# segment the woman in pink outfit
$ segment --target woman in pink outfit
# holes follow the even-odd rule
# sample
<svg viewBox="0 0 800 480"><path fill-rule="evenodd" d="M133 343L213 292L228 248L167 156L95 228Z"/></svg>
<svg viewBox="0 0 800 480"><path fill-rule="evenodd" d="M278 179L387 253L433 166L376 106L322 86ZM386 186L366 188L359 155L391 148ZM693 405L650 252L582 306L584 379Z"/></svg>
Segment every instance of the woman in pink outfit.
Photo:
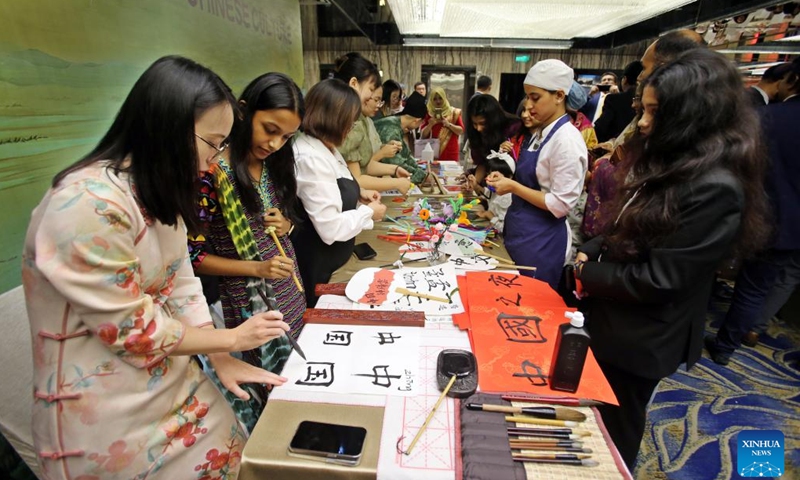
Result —
<svg viewBox="0 0 800 480"><path fill-rule="evenodd" d="M108 132L91 153L59 174L33 214L24 246L23 281L33 340L34 360L33 433L44 479L54 479L237 478L245 436L227 402L190 356L205 352L228 390L245 396L238 383L281 384L285 379L232 358L228 352L252 349L289 331L277 311L256 315L236 329L214 331L202 291L188 261L186 230L194 231L199 222L195 212L194 194L199 173L208 169L225 146L233 122L235 103L229 89L215 73L183 57L165 57L155 62L137 81Z"/></svg>

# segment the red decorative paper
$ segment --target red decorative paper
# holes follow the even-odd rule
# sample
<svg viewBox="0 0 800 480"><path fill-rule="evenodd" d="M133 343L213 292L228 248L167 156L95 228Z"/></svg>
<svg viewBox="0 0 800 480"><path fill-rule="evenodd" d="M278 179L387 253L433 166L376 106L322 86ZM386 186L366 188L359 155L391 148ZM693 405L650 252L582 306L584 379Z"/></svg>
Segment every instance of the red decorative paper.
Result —
<svg viewBox="0 0 800 480"><path fill-rule="evenodd" d="M394 279L394 272L386 269L378 269L374 274L373 279L364 295L357 302L378 306L383 304L387 300L391 285Z"/></svg>
<svg viewBox="0 0 800 480"><path fill-rule="evenodd" d="M573 397L594 399L613 404L618 404L615 396L590 350L587 356L579 389L573 394L551 390L547 380L559 325L569 321L563 313L575 310L567 308L562 299L547 283L524 276L505 273L483 272L469 272L466 276L466 294L462 291L462 298L467 298L472 346L478 362L480 390L486 392L525 392L543 395L563 395Z"/></svg>

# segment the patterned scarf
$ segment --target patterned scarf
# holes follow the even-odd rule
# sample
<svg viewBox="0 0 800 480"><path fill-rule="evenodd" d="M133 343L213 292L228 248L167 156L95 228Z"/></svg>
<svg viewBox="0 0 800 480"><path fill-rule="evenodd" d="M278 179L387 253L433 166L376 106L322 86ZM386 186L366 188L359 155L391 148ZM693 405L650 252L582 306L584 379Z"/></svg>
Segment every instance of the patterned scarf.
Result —
<svg viewBox="0 0 800 480"><path fill-rule="evenodd" d="M212 169L215 187L221 212L238 254L242 260L257 261L262 260L254 234L250 226L242 204L224 168L219 164ZM281 336L258 348L243 353L244 360L257 367L272 371L283 362L290 352L290 346L286 337ZM246 319L251 317L254 313L266 311L267 307L258 293L258 289L262 288L264 280L260 278L249 277L245 287L249 301L249 311L242 312L242 318ZM257 385L256 390L262 401L266 402L268 391L261 385ZM226 327L230 329L238 326L233 319L226 318Z"/></svg>

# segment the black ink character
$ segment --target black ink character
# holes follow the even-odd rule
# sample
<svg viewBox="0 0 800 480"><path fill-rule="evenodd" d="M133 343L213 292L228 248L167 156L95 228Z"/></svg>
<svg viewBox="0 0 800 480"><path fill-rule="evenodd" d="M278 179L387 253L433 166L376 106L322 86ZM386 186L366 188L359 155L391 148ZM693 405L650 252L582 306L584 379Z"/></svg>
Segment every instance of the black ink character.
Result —
<svg viewBox="0 0 800 480"><path fill-rule="evenodd" d="M298 385L315 386L321 386L328 387L334 382L334 363L328 362L307 362L307 374L305 380L298 380L294 383Z"/></svg>
<svg viewBox="0 0 800 480"><path fill-rule="evenodd" d="M469 265L471 264L467 263L463 257L457 257L453 258L453 263L457 266Z"/></svg>
<svg viewBox="0 0 800 480"><path fill-rule="evenodd" d="M407 273L403 273L403 279L405 283L407 289L416 289L416 272L411 272Z"/></svg>
<svg viewBox="0 0 800 480"><path fill-rule="evenodd" d="M442 280L426 279L428 286L429 291L433 291L437 289L445 292L452 286L449 282Z"/></svg>
<svg viewBox="0 0 800 480"><path fill-rule="evenodd" d="M518 377L527 378L533 386L545 386L548 384L547 377L539 366L527 360L524 360L521 365L522 372L514 373L513 376Z"/></svg>
<svg viewBox="0 0 800 480"><path fill-rule="evenodd" d="M387 388L391 387L391 379L399 379L402 377L399 375L390 375L388 372L388 365L381 365L379 366L375 366L372 368L373 372L372 374L355 374L355 376L372 377L373 379L372 384L378 386L382 387ZM383 373L381 374L377 373L382 369Z"/></svg>
<svg viewBox="0 0 800 480"><path fill-rule="evenodd" d="M441 277L445 275L443 268L439 268L437 269L423 271L423 275L426 277Z"/></svg>
<svg viewBox="0 0 800 480"><path fill-rule="evenodd" d="M497 286L503 286L507 288L511 288L513 286L523 286L520 284L515 282L519 277L519 275L515 275L510 279L504 276L503 276L491 274L488 280L490 282Z"/></svg>
<svg viewBox="0 0 800 480"><path fill-rule="evenodd" d="M497 317L497 322L507 336L507 340L515 342L528 343L544 343L548 340L542 334L540 326L541 318L534 316L516 316L500 313Z"/></svg>
<svg viewBox="0 0 800 480"><path fill-rule="evenodd" d="M496 301L500 301L501 302L506 306L515 305L519 307L521 303L521 296L518 292L516 301L512 300L510 300L502 296L501 297L496 299Z"/></svg>
<svg viewBox="0 0 800 480"><path fill-rule="evenodd" d="M390 344L394 344L396 340L402 338L400 335L395 337L393 333L379 332L377 337L372 338L379 338L379 345Z"/></svg>
<svg viewBox="0 0 800 480"><path fill-rule="evenodd" d="M478 255L475 255L472 257L475 263L476 264L481 263L485 265L489 265L489 263L490 257L483 255Z"/></svg>
<svg viewBox="0 0 800 480"><path fill-rule="evenodd" d="M327 333L326 332L326 337L322 344L326 345L347 346L350 346L352 332L346 331L332 331Z"/></svg>

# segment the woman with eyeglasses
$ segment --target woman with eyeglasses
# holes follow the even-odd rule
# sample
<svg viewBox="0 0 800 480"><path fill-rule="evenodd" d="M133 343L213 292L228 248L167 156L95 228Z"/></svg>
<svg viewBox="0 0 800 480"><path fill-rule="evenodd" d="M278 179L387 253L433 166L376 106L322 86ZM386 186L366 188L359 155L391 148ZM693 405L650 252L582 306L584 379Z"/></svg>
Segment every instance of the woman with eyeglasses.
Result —
<svg viewBox="0 0 800 480"><path fill-rule="evenodd" d="M235 101L225 83L209 69L182 57L163 57L150 66L136 82L107 133L89 154L55 176L50 190L33 213L25 242L22 274L34 350L33 434L42 470L48 479L97 478L169 478L237 476L246 436L227 402L190 356L205 353L228 387L246 398L237 383L282 384L285 379L235 359L228 352L250 350L285 334L289 328L278 312L258 313L234 329L215 331L200 284L190 268L185 231L197 232L201 228L194 201L198 175L213 166L233 123Z"/></svg>
<svg viewBox="0 0 800 480"><path fill-rule="evenodd" d="M392 141L382 144L372 120L382 105L380 78L377 66L357 53L349 53L338 60L334 76L351 86L359 95L362 103L361 114L339 150L346 161L351 172L362 188L384 191L396 189L404 194L411 188L410 173L401 166L381 163L381 159L393 157L402 148L400 142ZM385 176L391 176L397 178L382 178Z"/></svg>
<svg viewBox="0 0 800 480"><path fill-rule="evenodd" d="M280 73L269 73L257 77L245 88L238 102L241 117L234 123L227 159L221 158L215 168L201 176L198 203L199 214L205 228L203 235L189 236L189 252L196 273L218 277L221 304L226 328L235 328L255 313L267 309L260 295L267 281L274 289L279 310L290 327L289 334L296 338L302 329L302 318L306 306L305 297L292 275L299 279L294 247L288 235L299 218L299 207L296 194L295 161L290 141L299 128L305 109L300 89L289 77ZM248 385L244 389L249 391L251 399L244 401L223 387L223 392L242 423L251 431L264 407L268 394L266 388L258 385ZM243 359L252 365L279 374L291 349L284 337L243 353ZM281 245L277 245L269 232L272 227ZM213 379L218 380L214 372L209 372ZM287 255L281 255L281 246Z"/></svg>
<svg viewBox="0 0 800 480"><path fill-rule="evenodd" d="M356 236L363 230L373 228L373 222L382 219L387 207L380 202L380 194L375 190L362 189L354 178L338 149L361 113L361 101L352 87L337 79L328 79L315 84L306 95L306 113L302 122L302 134L298 134L293 145L297 168L298 197L304 209L303 220L292 233L292 240L296 249L300 270L306 290L307 305L312 308L318 301L314 291L317 284L328 282L333 272L345 264L352 255Z"/></svg>

